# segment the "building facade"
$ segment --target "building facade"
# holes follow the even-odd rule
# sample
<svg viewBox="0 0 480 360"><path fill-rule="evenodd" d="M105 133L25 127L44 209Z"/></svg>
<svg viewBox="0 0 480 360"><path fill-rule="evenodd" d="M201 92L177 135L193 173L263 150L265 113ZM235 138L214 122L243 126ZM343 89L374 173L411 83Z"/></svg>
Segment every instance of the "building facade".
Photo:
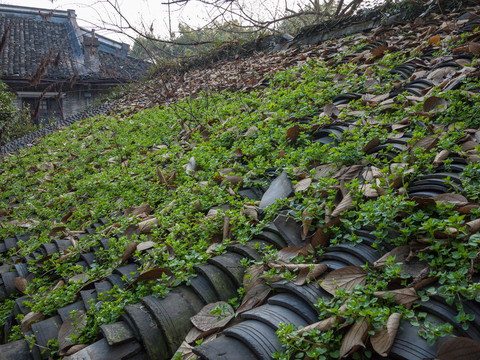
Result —
<svg viewBox="0 0 480 360"><path fill-rule="evenodd" d="M50 10L7 5L0 5L0 77L17 96L18 107L30 109L33 121L37 123L45 123L65 118L82 111L116 86L141 79L149 69L149 64L128 55L129 45L100 36L94 32L77 26L75 10Z"/></svg>

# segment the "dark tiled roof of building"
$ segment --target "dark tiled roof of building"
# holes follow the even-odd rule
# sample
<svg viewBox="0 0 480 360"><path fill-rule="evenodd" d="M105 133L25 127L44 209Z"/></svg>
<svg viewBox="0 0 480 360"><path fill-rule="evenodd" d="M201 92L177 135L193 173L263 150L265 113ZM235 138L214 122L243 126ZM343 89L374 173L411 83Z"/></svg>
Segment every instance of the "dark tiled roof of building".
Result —
<svg viewBox="0 0 480 360"><path fill-rule="evenodd" d="M72 12L55 12L53 16L42 16L40 10L35 14L34 9L26 8L27 12L15 11L23 8L15 7L11 10L3 4L0 8L0 64L1 74L3 78L17 77L23 79L31 79L42 73L42 80L67 80L72 78L94 80L114 79L120 81L126 81L141 78L149 68L148 64L126 55L126 48L123 44L101 37L98 52L100 63L97 69L89 68L86 63L82 45L86 32L77 26ZM39 72L46 64L46 72Z"/></svg>

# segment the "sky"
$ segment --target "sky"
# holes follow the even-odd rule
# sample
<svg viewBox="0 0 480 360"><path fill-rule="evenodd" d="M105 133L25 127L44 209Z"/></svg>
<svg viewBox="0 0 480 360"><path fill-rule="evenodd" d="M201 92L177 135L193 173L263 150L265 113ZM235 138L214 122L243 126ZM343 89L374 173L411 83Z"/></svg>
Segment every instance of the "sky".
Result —
<svg viewBox="0 0 480 360"><path fill-rule="evenodd" d="M117 3L126 20L121 20L112 6L108 4L106 0L26 0L0 0L0 4L4 4L33 7L38 8L63 10L74 9L77 15L77 21L81 27L94 28L102 35L131 44L136 36L135 32L126 30L127 23L143 31L153 29L154 34L165 39L169 39L169 22L173 31L177 31L179 22L185 23L195 28L200 27L210 22L212 18L219 14L212 8L208 8L199 1L191 0L185 5L181 7L172 5L170 23L168 13L168 6L164 4L167 0L109 0L113 3ZM248 5L255 4L262 4L263 10L254 9L258 15L266 9L271 10L275 7L268 4L274 1L276 5L279 0L242 0ZM288 1L292 3L303 0L281 0L282 4ZM125 31L129 36L121 35Z"/></svg>
<svg viewBox="0 0 480 360"><path fill-rule="evenodd" d="M61 10L74 9L77 15L77 21L81 27L90 28L94 28L101 34L116 40L120 40L128 43L132 43L131 37L135 37L135 32L129 31L130 37L119 34L126 30L122 27L127 26L126 21L121 21L118 15L110 5L105 0L52 0L23 0L19 1L3 0L0 4L5 4L50 9L57 9ZM165 0L110 0L114 3L118 3L122 13L125 16L128 23L139 29L153 29L155 34L164 38L168 38L169 32L168 7L164 4ZM191 1L183 8L171 6L172 13L171 22L173 31L177 30L179 21L198 27L208 22L209 17L209 11L199 2L195 1Z"/></svg>

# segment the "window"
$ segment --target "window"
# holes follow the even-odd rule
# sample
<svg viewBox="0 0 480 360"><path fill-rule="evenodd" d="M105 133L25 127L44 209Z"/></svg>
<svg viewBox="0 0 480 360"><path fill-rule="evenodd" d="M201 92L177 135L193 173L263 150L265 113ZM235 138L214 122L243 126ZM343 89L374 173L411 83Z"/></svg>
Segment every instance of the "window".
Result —
<svg viewBox="0 0 480 360"><path fill-rule="evenodd" d="M27 97L22 99L24 109L28 106L31 112L33 121L38 124L42 124L54 122L59 120L62 118L61 105L62 99L58 100L55 98L45 98L41 100L39 106L38 104L39 98ZM38 105L38 117L35 113Z"/></svg>

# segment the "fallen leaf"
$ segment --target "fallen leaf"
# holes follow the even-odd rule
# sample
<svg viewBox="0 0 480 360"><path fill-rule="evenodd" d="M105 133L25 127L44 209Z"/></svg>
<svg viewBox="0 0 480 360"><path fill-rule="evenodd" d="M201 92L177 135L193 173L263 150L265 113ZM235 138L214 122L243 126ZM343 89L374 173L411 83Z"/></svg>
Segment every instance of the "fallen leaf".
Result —
<svg viewBox="0 0 480 360"><path fill-rule="evenodd" d="M300 256L304 256L308 255L310 250L314 249L310 246L306 246L302 247L287 247L283 248L277 253L277 257L280 261L289 262L293 259Z"/></svg>
<svg viewBox="0 0 480 360"><path fill-rule="evenodd" d="M376 57L380 57L384 55L385 51L387 51L388 47L386 46L379 46L372 51L372 56Z"/></svg>
<svg viewBox="0 0 480 360"><path fill-rule="evenodd" d="M190 345L187 341L183 341L179 348L177 350L175 354L174 358L178 360L178 356L176 354L181 354L180 360L192 360L197 359L197 356L193 353L193 349L194 347Z"/></svg>
<svg viewBox="0 0 480 360"><path fill-rule="evenodd" d="M417 294L416 290L413 288L404 288L400 289L397 289L389 291L380 291L374 292L374 296L381 298L387 298L391 296L396 303L403 306L408 309L410 309L414 302L420 298Z"/></svg>
<svg viewBox="0 0 480 360"><path fill-rule="evenodd" d="M335 208L335 210L331 213L330 217L334 218L338 216L342 213L347 210L353 209L354 205L353 204L353 198L351 194L352 193L348 193Z"/></svg>
<svg viewBox="0 0 480 360"><path fill-rule="evenodd" d="M132 211L131 215L136 216L143 215L141 214L150 215L151 211L151 208L149 204L143 204L136 208Z"/></svg>
<svg viewBox="0 0 480 360"><path fill-rule="evenodd" d="M222 183L225 184L229 184L235 186L242 186L244 181L243 177L239 176L231 175L233 176L228 176L224 177Z"/></svg>
<svg viewBox="0 0 480 360"><path fill-rule="evenodd" d="M61 220L62 223L67 223L68 221L71 217L76 210L77 212L77 207L74 207L70 209L67 213L67 214L64 215Z"/></svg>
<svg viewBox="0 0 480 360"><path fill-rule="evenodd" d="M155 242L151 241L144 241L146 242L139 243L137 244L136 249L138 251L144 251L149 249L155 246L156 244Z"/></svg>
<svg viewBox="0 0 480 360"><path fill-rule="evenodd" d="M85 312L81 310L77 311L75 316L70 316L64 321L59 330L58 335L58 342L59 352L60 356L64 356L71 347L75 345L72 341L71 338L72 335L81 331L81 329L85 327L87 322L87 318Z"/></svg>
<svg viewBox="0 0 480 360"><path fill-rule="evenodd" d="M326 223L321 227L316 230L314 234L310 240L310 244L315 248L319 247L322 248L327 246L331 235L332 233L332 228L338 225L341 221L340 217L334 218L336 219L331 220Z"/></svg>
<svg viewBox="0 0 480 360"><path fill-rule="evenodd" d="M209 331L209 330L222 328L227 325L230 320L234 317L234 311L231 305L223 301L212 303L206 305L201 309L199 313L194 316L190 319L193 325L202 331ZM221 310L221 314L212 314L212 311L216 310L218 306Z"/></svg>
<svg viewBox="0 0 480 360"><path fill-rule="evenodd" d="M309 188L312 182L312 179L310 178L305 178L298 182L294 187L294 189L295 193L300 192L302 192Z"/></svg>
<svg viewBox="0 0 480 360"><path fill-rule="evenodd" d="M69 282L78 282L82 283L86 281L89 277L88 274L82 273L84 274L79 274L75 275L70 278L69 277Z"/></svg>
<svg viewBox="0 0 480 360"><path fill-rule="evenodd" d="M258 213L258 212L255 206L248 205L244 205L243 210L243 214L247 216L250 216L255 222L259 222Z"/></svg>
<svg viewBox="0 0 480 360"><path fill-rule="evenodd" d="M429 44L437 44L441 41L441 37L438 35L433 35L435 36L430 37L428 41Z"/></svg>
<svg viewBox="0 0 480 360"><path fill-rule="evenodd" d="M9 225L16 226L28 229L33 228L39 225L40 223L39 221L35 220L12 220L6 223Z"/></svg>
<svg viewBox="0 0 480 360"><path fill-rule="evenodd" d="M15 277L13 280L14 284L16 289L22 293L25 293L27 285L27 281L25 278L21 277Z"/></svg>
<svg viewBox="0 0 480 360"><path fill-rule="evenodd" d="M435 137L432 137L428 136L430 137L425 137L417 141L414 145L415 148L420 148L418 147L424 148L427 152L431 150L431 149L435 147L439 140Z"/></svg>
<svg viewBox="0 0 480 360"><path fill-rule="evenodd" d="M460 194L444 193L446 194L440 194L432 197L430 198L436 202L437 202L445 204L467 204L469 200L462 195Z"/></svg>
<svg viewBox="0 0 480 360"><path fill-rule="evenodd" d="M68 356L72 355L81 350L89 346L90 345L84 344L76 344L69 348L68 351L65 352L64 356Z"/></svg>
<svg viewBox="0 0 480 360"><path fill-rule="evenodd" d="M139 243L134 242L130 242L126 247L122 255L121 259L121 263L123 263L127 261L135 252L137 248L138 244Z"/></svg>
<svg viewBox="0 0 480 360"><path fill-rule="evenodd" d="M447 109L447 107L448 103L446 99L435 96L433 96L426 99L423 105L423 111L426 112L431 112L432 110L436 110L443 111Z"/></svg>
<svg viewBox="0 0 480 360"><path fill-rule="evenodd" d="M313 218L309 211L309 210L308 206L302 213L302 238L304 241L307 237L310 230L310 227L313 221Z"/></svg>
<svg viewBox="0 0 480 360"><path fill-rule="evenodd" d="M156 218L152 218L138 223L138 230L139 230L141 234L147 234L151 232L151 230L159 225L159 220Z"/></svg>
<svg viewBox="0 0 480 360"><path fill-rule="evenodd" d="M305 284L307 279L310 280L316 280L317 278L328 270L328 265L324 264L313 264L300 270L296 280L294 281L295 285L301 286Z"/></svg>
<svg viewBox="0 0 480 360"><path fill-rule="evenodd" d="M385 329L375 329L375 333L370 339L373 348L377 353L383 357L387 357L394 342L402 316L400 313L392 313L389 317L387 321Z"/></svg>
<svg viewBox="0 0 480 360"><path fill-rule="evenodd" d="M256 126L253 126L251 127L245 132L243 136L245 137L249 137L250 136L259 130L258 129Z"/></svg>
<svg viewBox="0 0 480 360"><path fill-rule="evenodd" d="M55 237L57 234L62 232L66 230L66 227L64 226L57 226L53 228L52 228L49 233L48 236L51 237Z"/></svg>
<svg viewBox="0 0 480 360"><path fill-rule="evenodd" d="M357 285L364 285L367 273L361 267L357 266L349 266L332 271L326 275L320 284L321 287L328 292L333 295L335 295L335 292L339 289L343 289L350 292Z"/></svg>
<svg viewBox="0 0 480 360"><path fill-rule="evenodd" d="M337 118L340 113L339 109L333 104L331 103L327 103L329 104L325 104L324 109L325 110L323 110L326 116L334 118Z"/></svg>
<svg viewBox="0 0 480 360"><path fill-rule="evenodd" d="M231 226L230 219L226 214L224 217L223 231L223 235L222 237L223 241L230 238L231 236Z"/></svg>
<svg viewBox="0 0 480 360"><path fill-rule="evenodd" d="M248 267L245 273L243 281L243 287L244 287L246 292L247 292L256 285L260 283L264 283L265 281L261 277L265 269L264 265L262 264L256 264L249 267Z"/></svg>
<svg viewBox="0 0 480 360"><path fill-rule="evenodd" d="M378 138L374 138L370 140L362 149L363 152L366 152L371 149L379 145L380 143L380 139Z"/></svg>
<svg viewBox="0 0 480 360"><path fill-rule="evenodd" d="M173 247L170 244L166 243L165 242L165 247L169 255L167 259L169 261L171 261L175 259L175 251Z"/></svg>
<svg viewBox="0 0 480 360"><path fill-rule="evenodd" d="M435 157L435 158L433 162L433 166L436 167L443 163L443 160L447 159L450 154L450 151L446 150L441 150Z"/></svg>
<svg viewBox="0 0 480 360"><path fill-rule="evenodd" d="M286 135L287 140L288 140L292 142L296 142L300 134L300 126L298 125L294 125L294 126L288 129Z"/></svg>
<svg viewBox="0 0 480 360"><path fill-rule="evenodd" d="M242 313L249 310L259 306L263 303L268 296L271 290L270 286L260 283L250 289L246 292L244 297L240 306L237 310L237 316Z"/></svg>
<svg viewBox="0 0 480 360"><path fill-rule="evenodd" d="M466 225L468 229L468 231L472 234L476 233L480 231L480 218L479 218L466 223Z"/></svg>
<svg viewBox="0 0 480 360"><path fill-rule="evenodd" d="M30 330L31 328L31 324L35 323L43 319L43 314L41 313L34 312L30 312L24 316L21 323L20 328L22 333L24 333Z"/></svg>
<svg viewBox="0 0 480 360"><path fill-rule="evenodd" d="M407 258L410 253L410 246L401 246L393 249L385 254L374 263L374 267L379 268L383 267L386 263L389 257L397 258L398 259L403 259Z"/></svg>
<svg viewBox="0 0 480 360"><path fill-rule="evenodd" d="M333 328L337 320L337 317L329 317L331 318L324 319L320 321L307 326L297 331L298 335L300 335L300 336L304 333L308 332L312 330L317 330L321 332L327 331Z"/></svg>
<svg viewBox="0 0 480 360"><path fill-rule="evenodd" d="M457 337L448 339L440 345L440 347L435 360L478 360L480 352L480 343L472 339L464 337Z"/></svg>
<svg viewBox="0 0 480 360"><path fill-rule="evenodd" d="M164 267L158 267L147 271L139 275L127 288L127 290L132 287L135 286L138 282L155 280L163 278L165 276L169 277L168 281L171 282L174 280L174 276L173 272L169 269Z"/></svg>
<svg viewBox="0 0 480 360"><path fill-rule="evenodd" d="M474 54L475 55L480 55L480 44L476 42L470 42L468 45L468 51Z"/></svg>
<svg viewBox="0 0 480 360"><path fill-rule="evenodd" d="M128 226L122 234L122 236L126 236L128 240L129 239L134 235L139 235L140 231L139 233L138 225L134 224L132 224Z"/></svg>
<svg viewBox="0 0 480 360"><path fill-rule="evenodd" d="M360 321L354 323L345 335L342 341L339 352L340 353L339 357L343 358L347 357L353 353L361 347L365 347L364 343L367 337L368 333L369 325L367 320L364 318Z"/></svg>

